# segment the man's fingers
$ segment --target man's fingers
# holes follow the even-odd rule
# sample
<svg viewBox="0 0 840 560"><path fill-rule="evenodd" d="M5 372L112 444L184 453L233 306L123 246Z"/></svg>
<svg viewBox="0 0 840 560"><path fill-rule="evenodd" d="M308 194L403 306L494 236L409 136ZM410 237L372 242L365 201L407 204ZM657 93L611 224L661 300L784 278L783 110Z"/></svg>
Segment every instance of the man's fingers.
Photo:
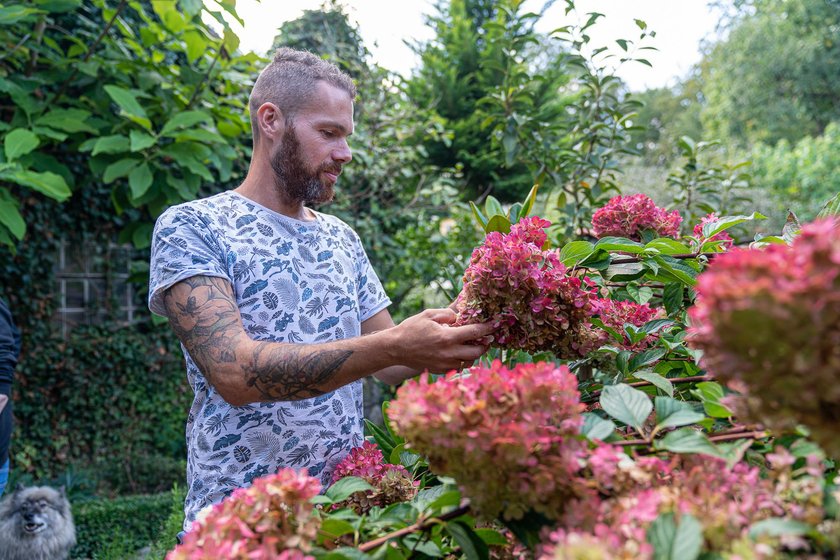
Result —
<svg viewBox="0 0 840 560"><path fill-rule="evenodd" d="M457 315L451 308L443 308L441 309L431 309L426 311L428 317L435 322L442 324L449 324L454 323L457 319Z"/></svg>
<svg viewBox="0 0 840 560"><path fill-rule="evenodd" d="M473 324L456 327L452 327L453 334L457 340L466 342L467 341L474 341L494 333L495 329L491 323L476 323L478 324Z"/></svg>

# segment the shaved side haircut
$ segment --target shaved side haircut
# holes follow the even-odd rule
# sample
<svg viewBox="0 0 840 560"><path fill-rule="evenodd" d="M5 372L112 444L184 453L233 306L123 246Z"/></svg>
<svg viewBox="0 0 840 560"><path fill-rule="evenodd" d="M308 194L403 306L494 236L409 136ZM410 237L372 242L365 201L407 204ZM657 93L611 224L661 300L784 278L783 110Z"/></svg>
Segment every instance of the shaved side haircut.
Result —
<svg viewBox="0 0 840 560"><path fill-rule="evenodd" d="M356 88L351 77L343 72L335 65L311 53L283 47L276 50L272 61L260 74L255 83L249 98L249 106L254 146L259 142L259 128L257 122L257 111L262 104L269 102L277 106L287 122L291 122L298 111L314 93L318 82L322 81L347 92L351 99L356 98Z"/></svg>

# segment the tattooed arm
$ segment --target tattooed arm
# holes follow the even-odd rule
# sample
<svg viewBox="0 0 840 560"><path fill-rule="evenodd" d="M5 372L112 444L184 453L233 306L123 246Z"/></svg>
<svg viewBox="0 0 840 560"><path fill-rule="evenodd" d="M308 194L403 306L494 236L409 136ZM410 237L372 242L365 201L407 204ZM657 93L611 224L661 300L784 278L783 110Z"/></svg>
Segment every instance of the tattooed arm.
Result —
<svg viewBox="0 0 840 560"><path fill-rule="evenodd" d="M201 372L225 400L236 406L257 402L306 399L326 393L368 375L390 369L395 377L387 380L393 383L400 374L404 379L423 369L442 371L457 368L463 362L472 362L487 349L470 342L490 333L490 325L448 326L450 310L428 310L407 320L400 325L360 337L319 344L291 344L252 340L245 331L230 281L218 277L196 276L179 282L166 291L163 299L170 323Z"/></svg>

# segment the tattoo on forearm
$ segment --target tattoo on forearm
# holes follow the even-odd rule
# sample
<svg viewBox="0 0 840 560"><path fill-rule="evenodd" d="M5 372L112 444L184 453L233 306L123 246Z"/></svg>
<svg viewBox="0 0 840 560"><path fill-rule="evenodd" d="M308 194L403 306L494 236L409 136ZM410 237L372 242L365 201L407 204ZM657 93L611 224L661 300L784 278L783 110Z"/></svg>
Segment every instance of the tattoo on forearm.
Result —
<svg viewBox="0 0 840 560"><path fill-rule="evenodd" d="M235 349L242 337L247 337L241 325L241 317L230 283L222 278L197 276L186 279L179 286L177 295L172 288L164 295L164 302L172 327L196 364L212 385L218 381L211 378L211 373L219 363L237 364ZM240 367L247 387L253 387L264 401L295 400L309 398L326 393L324 385L328 386L353 352L348 350L326 350L313 352L311 346L307 349L265 342L257 344L254 354L242 360Z"/></svg>
<svg viewBox="0 0 840 560"><path fill-rule="evenodd" d="M256 388L262 397L269 401L284 400L295 400L309 398L321 395L327 392L318 388L332 380L353 352L348 350L327 350L318 352L302 351L293 347L286 347L282 349L272 348L267 344L260 344L250 361L243 366L248 386Z"/></svg>

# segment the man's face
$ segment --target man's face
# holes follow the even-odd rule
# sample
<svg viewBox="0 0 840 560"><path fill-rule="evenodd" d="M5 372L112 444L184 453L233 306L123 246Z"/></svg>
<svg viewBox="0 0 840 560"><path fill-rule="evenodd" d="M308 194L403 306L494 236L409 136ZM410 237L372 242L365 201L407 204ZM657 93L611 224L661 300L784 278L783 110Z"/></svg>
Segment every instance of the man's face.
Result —
<svg viewBox="0 0 840 560"><path fill-rule="evenodd" d="M287 119L282 137L271 156L271 165L275 175L275 183L283 196L293 201L300 201L305 204L329 202L334 198L334 185L344 165L353 159L346 139L353 132L353 110L352 101L347 93L342 90L321 82L311 100L291 120Z"/></svg>

